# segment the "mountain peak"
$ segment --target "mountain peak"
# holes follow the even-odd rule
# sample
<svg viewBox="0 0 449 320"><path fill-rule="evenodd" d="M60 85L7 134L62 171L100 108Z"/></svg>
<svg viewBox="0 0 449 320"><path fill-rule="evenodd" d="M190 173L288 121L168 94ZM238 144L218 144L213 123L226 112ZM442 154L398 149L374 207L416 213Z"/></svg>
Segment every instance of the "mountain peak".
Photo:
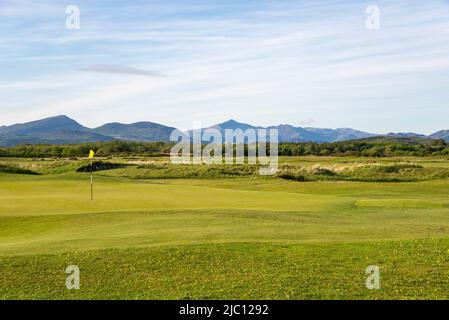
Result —
<svg viewBox="0 0 449 320"><path fill-rule="evenodd" d="M122 140L143 141L167 141L170 139L170 135L175 128L162 125L157 123L146 121L142 121L129 124L118 123L116 122L106 124L96 128L92 129L93 132L103 135L112 137L116 139Z"/></svg>
<svg viewBox="0 0 449 320"><path fill-rule="evenodd" d="M233 119L231 119L227 121L213 126L213 128L226 129L234 129L232 130L238 129L245 130L249 128L257 128L257 127L244 123L239 122Z"/></svg>
<svg viewBox="0 0 449 320"><path fill-rule="evenodd" d="M112 137L107 137L92 133L89 129L83 126L74 120L64 115L59 115L25 123L21 123L1 128L0 133L0 145L11 146L21 144L52 144L75 143L95 141L105 141L112 140Z"/></svg>
<svg viewBox="0 0 449 320"><path fill-rule="evenodd" d="M72 119L66 115L56 115L58 116L54 116L46 118L47 119L58 119L69 120L76 121Z"/></svg>
<svg viewBox="0 0 449 320"><path fill-rule="evenodd" d="M222 123L219 124L221 125L233 125L240 124L239 122L233 119L230 119Z"/></svg>
<svg viewBox="0 0 449 320"><path fill-rule="evenodd" d="M84 131L88 129L86 128L74 120L64 115L59 115L25 123L21 123L12 125L8 127L4 127L2 130L2 134L26 135L27 134L39 132L48 132L46 133L65 131Z"/></svg>

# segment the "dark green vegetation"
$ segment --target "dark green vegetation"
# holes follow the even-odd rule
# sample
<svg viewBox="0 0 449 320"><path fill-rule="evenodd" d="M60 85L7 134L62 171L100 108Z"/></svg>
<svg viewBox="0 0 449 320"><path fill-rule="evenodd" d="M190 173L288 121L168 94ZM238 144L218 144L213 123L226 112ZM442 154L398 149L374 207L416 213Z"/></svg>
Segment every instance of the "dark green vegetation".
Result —
<svg viewBox="0 0 449 320"><path fill-rule="evenodd" d="M415 137L416 138L388 137L374 137L361 140L357 140L329 143L313 143L309 142L295 143L280 143L278 147L280 156L305 156L309 155L320 156L352 156L375 157L414 156L420 157L425 156L449 156L449 144L442 140L434 140ZM108 142L100 142L69 145L24 145L7 148L0 148L0 157L34 157L38 158L45 157L84 157L88 154L90 149L96 150L98 156L153 156L168 155L174 143L160 142L141 142L119 141L110 141ZM248 147L245 146L245 153Z"/></svg>
<svg viewBox="0 0 449 320"><path fill-rule="evenodd" d="M92 172L108 170L114 169L121 168L125 167L125 165L120 163L116 163L104 161L92 161L92 163L87 163L82 165L78 168L77 168L76 172Z"/></svg>
<svg viewBox="0 0 449 320"><path fill-rule="evenodd" d="M443 140L434 140L419 138L406 138L384 137L373 137L364 139L330 143L281 143L279 146L279 154L285 156L303 156L307 155L324 156L352 156L375 157L415 156L444 156L449 155L449 145Z"/></svg>
<svg viewBox="0 0 449 320"><path fill-rule="evenodd" d="M38 174L30 170L24 169L17 167L6 165L1 165L0 163L0 173L20 174Z"/></svg>
<svg viewBox="0 0 449 320"><path fill-rule="evenodd" d="M91 149L96 151L97 156L130 156L134 155L141 156L155 156L163 154L168 154L173 144L161 142L136 142L113 141L109 142L103 142L87 143L71 145L24 145L8 148L0 148L0 157L19 157L34 158L51 157L56 158L79 157L86 157Z"/></svg>
<svg viewBox="0 0 449 320"><path fill-rule="evenodd" d="M95 198L90 202L89 173L81 172L89 168L88 160L45 158L0 158L0 299L137 299L188 299L348 299L449 299L449 161L442 157L284 157L280 157L280 170L277 176L263 178L257 174L257 167L249 165L174 165L165 157L147 157L129 156L95 160ZM65 288L65 267L78 264L81 271L81 289L70 291ZM367 290L365 268L375 264L381 269L381 290ZM305 182L282 179L284 174L304 178Z"/></svg>

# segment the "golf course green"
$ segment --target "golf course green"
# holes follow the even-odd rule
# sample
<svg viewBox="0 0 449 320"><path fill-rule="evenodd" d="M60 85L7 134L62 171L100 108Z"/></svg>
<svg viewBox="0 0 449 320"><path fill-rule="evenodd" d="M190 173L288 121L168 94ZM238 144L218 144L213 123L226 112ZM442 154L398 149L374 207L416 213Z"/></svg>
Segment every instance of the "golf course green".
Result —
<svg viewBox="0 0 449 320"><path fill-rule="evenodd" d="M449 293L449 161L441 158L377 158L287 157L281 159L280 170L283 174L270 177L259 176L246 167L232 172L200 165L182 170L161 157L152 159L110 159L105 161L120 164L109 170L94 172L94 201L90 200L89 173L75 171L85 160L28 159L0 158L0 299L448 299ZM77 265L80 270L80 290L68 290L65 285L67 275L64 270L70 265ZM369 290L366 286L366 268L372 264L380 268L380 290Z"/></svg>

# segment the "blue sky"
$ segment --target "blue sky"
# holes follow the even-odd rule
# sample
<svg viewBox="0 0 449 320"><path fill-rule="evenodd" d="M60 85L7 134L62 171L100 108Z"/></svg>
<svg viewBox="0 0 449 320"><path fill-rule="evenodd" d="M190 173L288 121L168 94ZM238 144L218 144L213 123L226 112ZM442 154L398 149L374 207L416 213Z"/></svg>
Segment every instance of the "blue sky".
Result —
<svg viewBox="0 0 449 320"><path fill-rule="evenodd" d="M349 127L372 132L410 131L430 133L440 129L449 129L449 1L438 0L340 1L336 0L280 1L256 0L158 1L62 1L0 0L0 125L7 125L64 113L90 127L113 121L128 122L147 120L187 129L196 121L211 125L231 118L258 125L270 125L284 123L300 126L327 127ZM66 6L73 4L80 8L81 29L76 30L65 29ZM366 7L374 4L380 8L380 30L366 29Z"/></svg>

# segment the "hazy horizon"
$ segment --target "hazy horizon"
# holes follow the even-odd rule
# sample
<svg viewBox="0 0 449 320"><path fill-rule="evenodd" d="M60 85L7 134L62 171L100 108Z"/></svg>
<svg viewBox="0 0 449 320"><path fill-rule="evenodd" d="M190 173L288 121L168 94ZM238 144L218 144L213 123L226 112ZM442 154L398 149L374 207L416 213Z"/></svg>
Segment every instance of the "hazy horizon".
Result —
<svg viewBox="0 0 449 320"><path fill-rule="evenodd" d="M449 90L449 2L444 0L418 1L414 0L380 1L259 1L193 1L188 4L182 1L118 1L113 3L80 1L74 3L80 8L80 30L66 29L66 1L2 0L0 4L0 95L1 125L11 125L63 114L90 128L111 122L131 123L141 121L149 121L186 130L190 129L193 121L201 121L205 127L233 119L240 122L263 126L282 124L305 127L328 128L350 128L373 133L410 132L428 134L447 129ZM380 9L379 30L366 28L367 8L372 4Z"/></svg>

